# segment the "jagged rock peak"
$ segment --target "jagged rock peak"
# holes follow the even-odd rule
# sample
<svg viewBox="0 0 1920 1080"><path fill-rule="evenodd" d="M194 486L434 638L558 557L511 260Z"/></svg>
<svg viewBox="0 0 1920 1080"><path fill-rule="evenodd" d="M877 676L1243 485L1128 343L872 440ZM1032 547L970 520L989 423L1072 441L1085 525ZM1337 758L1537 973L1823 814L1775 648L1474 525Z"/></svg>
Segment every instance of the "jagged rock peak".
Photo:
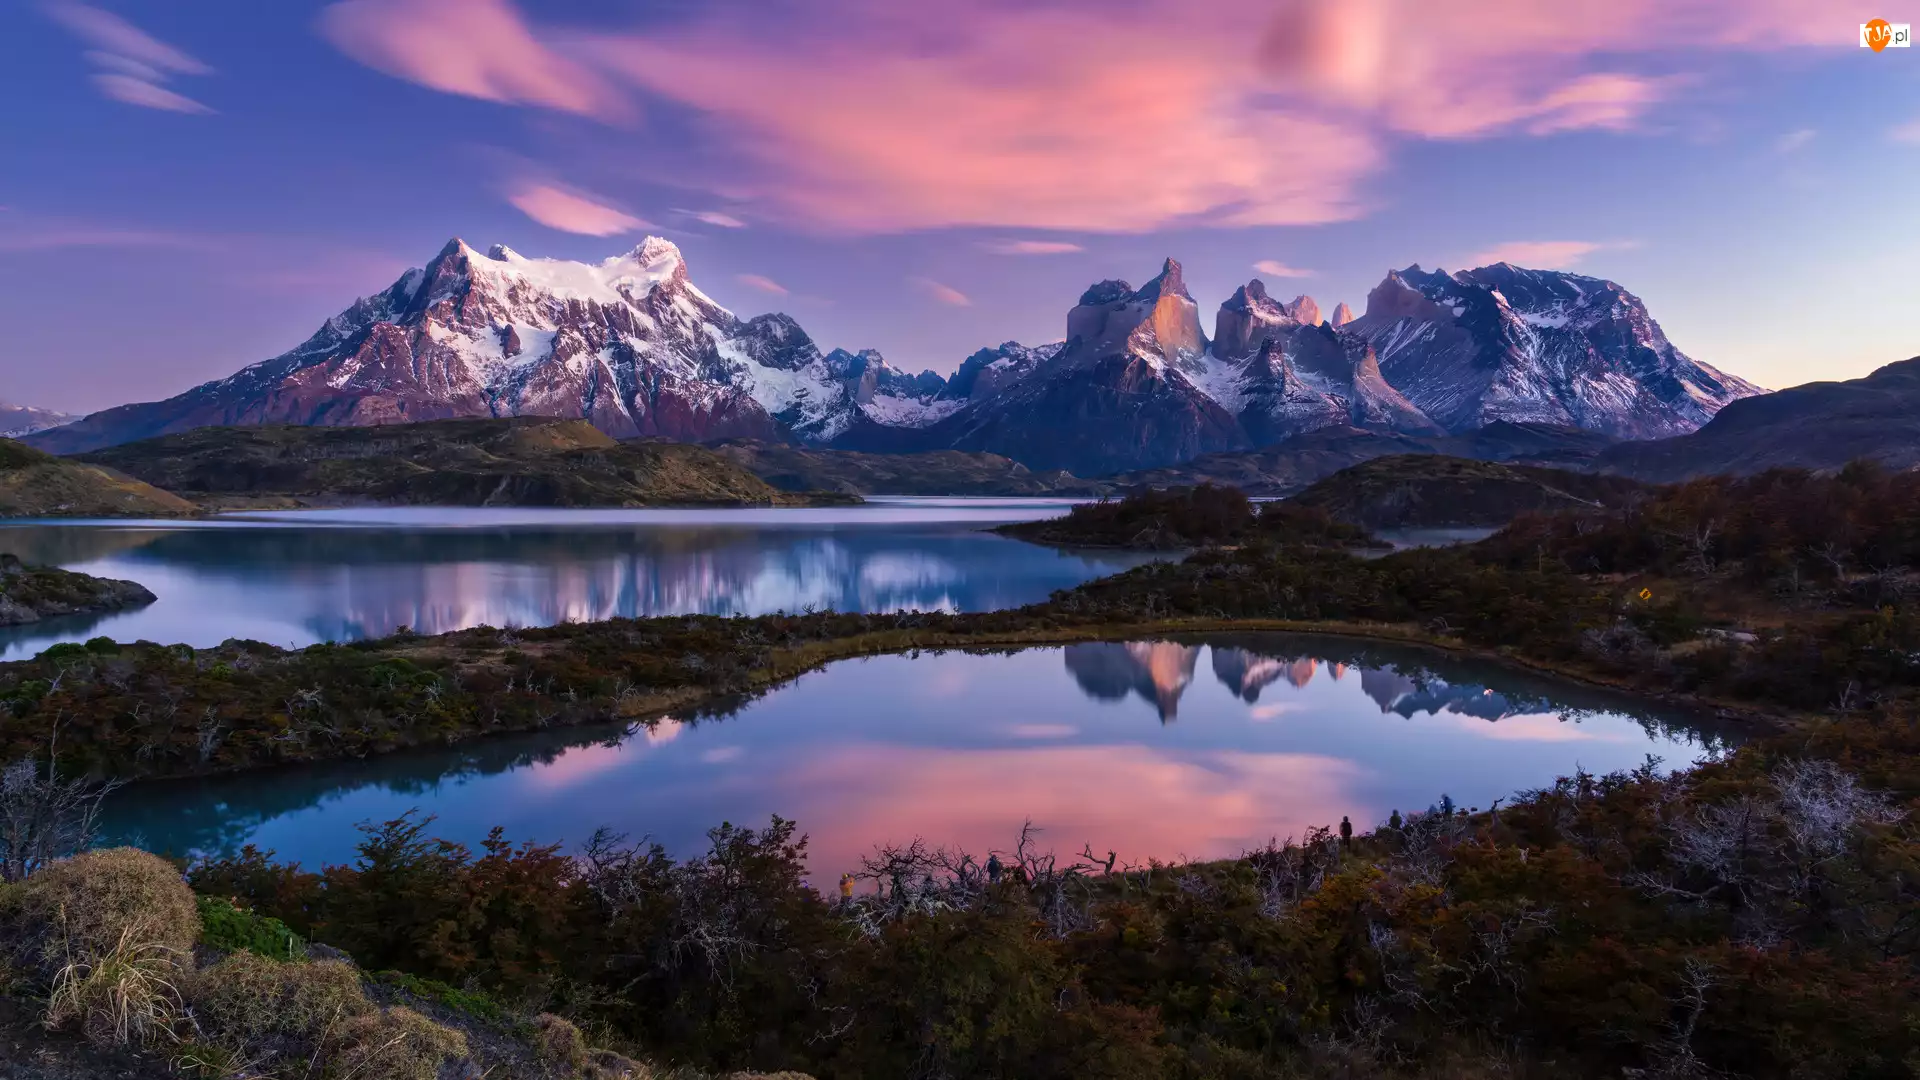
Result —
<svg viewBox="0 0 1920 1080"><path fill-rule="evenodd" d="M1290 304L1282 305L1288 314L1304 325L1318 326L1323 320L1317 302L1311 297L1303 294L1298 296Z"/></svg>
<svg viewBox="0 0 1920 1080"><path fill-rule="evenodd" d="M1355 317L1353 311L1347 303L1343 301L1338 303L1328 321L1332 327L1339 328L1353 321Z"/></svg>
<svg viewBox="0 0 1920 1080"><path fill-rule="evenodd" d="M1277 316L1285 313L1284 306L1273 300L1267 292L1264 282L1256 277L1240 287L1223 303L1223 307L1241 313L1261 311Z"/></svg>
<svg viewBox="0 0 1920 1080"><path fill-rule="evenodd" d="M1096 283L1088 288L1082 295L1079 301L1080 306L1093 306L1119 302L1133 296L1134 290L1129 282L1119 279L1108 279Z"/></svg>
<svg viewBox="0 0 1920 1080"><path fill-rule="evenodd" d="M1136 295L1139 299L1156 300L1163 296L1176 296L1192 301L1184 283L1183 269L1180 263L1169 256L1164 262L1160 274L1145 284Z"/></svg>

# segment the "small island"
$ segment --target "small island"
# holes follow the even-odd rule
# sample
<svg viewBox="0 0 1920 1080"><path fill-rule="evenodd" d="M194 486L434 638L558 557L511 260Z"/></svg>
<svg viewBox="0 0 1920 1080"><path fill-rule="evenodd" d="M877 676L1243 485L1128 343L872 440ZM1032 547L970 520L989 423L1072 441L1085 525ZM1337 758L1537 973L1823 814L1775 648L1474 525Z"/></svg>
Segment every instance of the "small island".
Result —
<svg viewBox="0 0 1920 1080"><path fill-rule="evenodd" d="M1203 483L1194 487L1163 490L1142 489L1117 500L1105 499L1073 506L1064 517L999 526L994 532L1024 540L1061 547L1092 547L1168 550L1244 544L1271 544L1307 548L1356 549L1389 547L1360 527L1339 520L1322 510L1277 501L1256 506L1239 489Z"/></svg>
<svg viewBox="0 0 1920 1080"><path fill-rule="evenodd" d="M132 581L100 578L81 573L50 567L28 565L12 554L0 554L0 626L14 626L59 616L109 612L152 603L157 598L150 590Z"/></svg>

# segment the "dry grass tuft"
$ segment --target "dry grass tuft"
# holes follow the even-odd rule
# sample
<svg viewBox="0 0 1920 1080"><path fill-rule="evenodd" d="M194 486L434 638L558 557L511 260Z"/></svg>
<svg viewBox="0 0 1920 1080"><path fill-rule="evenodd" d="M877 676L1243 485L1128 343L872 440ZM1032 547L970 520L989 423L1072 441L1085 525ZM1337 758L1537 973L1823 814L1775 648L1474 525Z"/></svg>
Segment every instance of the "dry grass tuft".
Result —
<svg viewBox="0 0 1920 1080"><path fill-rule="evenodd" d="M348 1021L341 1034L340 1050L331 1056L328 1076L342 1080L436 1080L445 1061L468 1055L468 1046L464 1034L438 1024L405 1007L396 1006L379 1013L360 1016Z"/></svg>
<svg viewBox="0 0 1920 1080"><path fill-rule="evenodd" d="M17 911L25 936L27 962L37 964L48 979L75 967L92 970L111 957L121 965L162 952L174 957L177 966L187 964L201 929L195 898L175 867L152 854L130 847L87 852L49 865L21 884Z"/></svg>
<svg viewBox="0 0 1920 1080"><path fill-rule="evenodd" d="M585 1038L577 1026L565 1018L544 1012L534 1019L535 1034L534 1042L543 1064L550 1069L558 1071L577 1072L585 1066L589 1050Z"/></svg>
<svg viewBox="0 0 1920 1080"><path fill-rule="evenodd" d="M375 1012L375 1006L366 998L357 970L339 961L283 962L245 951L233 953L196 975L187 992L197 1020L208 1034L244 1053L264 1051L277 1037L307 1041L327 1031L341 1029L349 1020Z"/></svg>
<svg viewBox="0 0 1920 1080"><path fill-rule="evenodd" d="M77 1021L89 1042L102 1047L151 1046L170 1034L181 1013L180 978L191 956L167 946L136 937L136 927L126 927L118 943L104 954L71 959L56 972L46 1014L47 1025L58 1028Z"/></svg>

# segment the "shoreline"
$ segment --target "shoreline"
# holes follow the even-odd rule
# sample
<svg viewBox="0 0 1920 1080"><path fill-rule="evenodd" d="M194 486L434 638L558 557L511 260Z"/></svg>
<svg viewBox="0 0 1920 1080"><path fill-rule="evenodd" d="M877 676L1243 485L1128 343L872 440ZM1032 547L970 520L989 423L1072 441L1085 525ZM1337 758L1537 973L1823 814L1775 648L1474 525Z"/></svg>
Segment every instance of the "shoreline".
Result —
<svg viewBox="0 0 1920 1080"><path fill-rule="evenodd" d="M701 709L759 697L839 662L922 651L967 651L1058 646L1092 642L1241 634L1286 634L1410 648L1580 686L1747 729L1756 737L1792 730L1819 718L1762 709L1750 704L1655 691L1579 669L1531 660L1506 651L1485 649L1403 624L1265 619L1160 619L1084 626L1040 626L972 633L897 627L808 642L774 652L769 664L751 670L741 685L725 688L686 686L639 692L613 701L610 708L584 711L530 727L476 728L441 732L439 737L389 746L371 753L342 753L197 770L106 775L130 785L227 778L253 772L367 760L434 746L453 746L554 728L578 728L601 724L650 724L681 711ZM428 656L440 638L418 639L425 648L385 651L388 657ZM400 643L404 638L370 639ZM20 662L0 663L0 671Z"/></svg>

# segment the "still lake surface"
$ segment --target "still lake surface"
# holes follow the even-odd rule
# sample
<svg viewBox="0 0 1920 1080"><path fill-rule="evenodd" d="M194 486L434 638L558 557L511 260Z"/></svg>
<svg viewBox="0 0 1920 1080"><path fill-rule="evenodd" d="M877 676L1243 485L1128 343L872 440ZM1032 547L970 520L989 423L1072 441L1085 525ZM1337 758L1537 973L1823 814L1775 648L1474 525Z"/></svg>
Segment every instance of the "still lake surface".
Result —
<svg viewBox="0 0 1920 1080"><path fill-rule="evenodd" d="M140 610L0 629L0 659L19 659L58 643L96 636L209 646L237 636L288 647L385 635L401 625L429 635L483 624L506 627L664 614L762 614L782 610L989 610L1045 600L1051 592L1140 564L1154 556L1122 552L1062 552L983 532L991 525L1060 515L1071 500L881 498L862 506L813 509L575 510L392 508L247 514L181 522L31 522L0 527L0 551L86 573L141 582L159 597Z"/></svg>
<svg viewBox="0 0 1920 1080"><path fill-rule="evenodd" d="M136 785L107 805L106 838L178 854L231 852L249 842L311 867L353 860L359 823L387 821L410 811L436 815L431 834L475 845L497 824L510 839L578 846L600 827L656 840L677 856L700 851L705 830L724 821L760 827L778 813L811 835L809 867L817 883L829 882L879 843L922 839L975 852L1010 848L1027 819L1041 828L1043 845L1065 856L1087 846L1128 860L1223 857L1348 816L1362 829L1448 796L1472 808L1583 768L1597 773L1640 765L1650 753L1679 768L1725 746L1729 736L1708 723L1591 689L1436 653L1310 636L1248 635L1076 645L995 653L923 653L838 662L731 710L666 719L651 726L585 728L492 739L439 750L213 780Z"/></svg>

